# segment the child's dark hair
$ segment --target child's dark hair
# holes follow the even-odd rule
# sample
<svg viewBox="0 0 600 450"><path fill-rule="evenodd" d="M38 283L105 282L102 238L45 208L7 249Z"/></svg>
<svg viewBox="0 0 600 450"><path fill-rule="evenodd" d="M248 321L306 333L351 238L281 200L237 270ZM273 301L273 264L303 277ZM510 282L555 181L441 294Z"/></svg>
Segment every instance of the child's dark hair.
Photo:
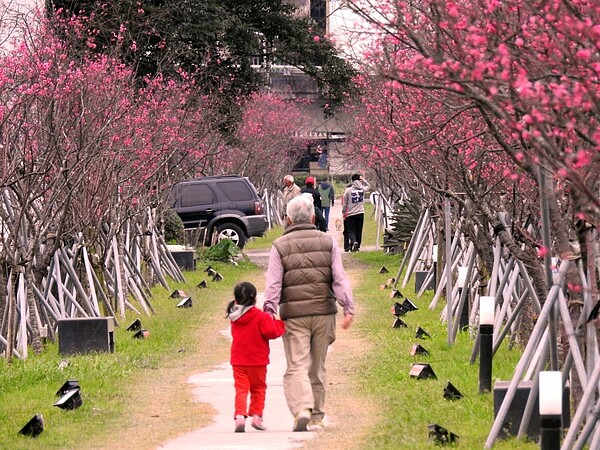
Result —
<svg viewBox="0 0 600 450"><path fill-rule="evenodd" d="M248 282L241 282L236 285L234 289L234 294L235 300L230 302L227 307L227 313L230 312L234 304L245 306L250 306L255 304L256 302L257 291L255 286Z"/></svg>

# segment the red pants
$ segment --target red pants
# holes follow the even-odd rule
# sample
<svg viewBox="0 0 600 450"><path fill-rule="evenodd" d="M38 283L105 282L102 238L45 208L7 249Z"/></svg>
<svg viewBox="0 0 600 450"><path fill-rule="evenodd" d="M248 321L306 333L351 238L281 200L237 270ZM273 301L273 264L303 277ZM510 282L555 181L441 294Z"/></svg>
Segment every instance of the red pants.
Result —
<svg viewBox="0 0 600 450"><path fill-rule="evenodd" d="M266 387L266 380L267 366L233 366L234 385L236 393L235 396L235 413L234 417L238 415L249 416L258 415L262 417L265 403ZM250 405L248 409L247 404L248 394L250 394Z"/></svg>

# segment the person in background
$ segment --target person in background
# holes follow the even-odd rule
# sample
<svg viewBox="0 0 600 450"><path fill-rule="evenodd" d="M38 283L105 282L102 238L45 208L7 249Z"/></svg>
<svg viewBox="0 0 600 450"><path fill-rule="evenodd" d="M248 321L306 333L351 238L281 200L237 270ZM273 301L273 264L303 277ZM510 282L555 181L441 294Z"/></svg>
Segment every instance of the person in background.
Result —
<svg viewBox="0 0 600 450"><path fill-rule="evenodd" d="M314 188L315 183L315 179L312 177L307 177L305 181L305 187L301 188L301 194L311 194L313 199L313 203L315 207L315 224L319 230L323 232L327 232L328 228L327 223L323 214L322 209L322 200L318 190Z"/></svg>
<svg viewBox="0 0 600 450"><path fill-rule="evenodd" d="M346 252L350 252L352 243L349 238L348 234L349 226L348 221L346 216L342 215L343 223L343 241L344 251ZM341 201L343 207L344 201L344 196L342 195ZM350 183L346 185L345 189L351 186L353 184L351 183Z"/></svg>
<svg viewBox="0 0 600 450"><path fill-rule="evenodd" d="M293 198L300 195L300 187L294 183L294 176L287 174L283 179L284 187L282 191L283 197L283 212L282 217L284 225L287 223L286 210L288 202Z"/></svg>
<svg viewBox="0 0 600 450"><path fill-rule="evenodd" d="M319 193L321 197L322 205L322 210L325 220L328 229L329 224L329 220L330 208L334 206L335 200L335 194L333 186L325 180L319 184L318 189Z"/></svg>
<svg viewBox="0 0 600 450"><path fill-rule="evenodd" d="M345 232L347 235L345 238L345 247L347 243L350 248L345 250L355 252L359 250L361 245L364 220L364 197L365 191L371 187L361 174L352 174L352 183L345 190L342 201L342 214L344 218Z"/></svg>
<svg viewBox="0 0 600 450"><path fill-rule="evenodd" d="M347 329L353 323L355 307L349 280L343 268L341 255L332 236L318 231L315 227L314 205L309 196L302 195L289 202L287 211L289 224L282 236L274 241L270 254L266 277L265 301L262 309L267 313L275 314L278 310L287 327L283 339L287 365L283 382L284 392L289 409L294 418L293 431L306 431L323 427L324 409L327 382L325 363L328 347L336 339L336 315L338 310L336 302L343 308L342 328Z"/></svg>
<svg viewBox="0 0 600 450"><path fill-rule="evenodd" d="M246 417L252 417L251 426L258 430L266 430L263 421L263 414L266 392L266 377L270 351L269 340L278 338L285 333L285 323L275 315L267 314L255 307L257 292L255 286L248 282L241 282L234 287L234 300L227 305L227 317L231 322L232 343L230 360L233 370L235 393L235 432L245 432ZM250 394L250 404L248 409L248 394Z"/></svg>
<svg viewBox="0 0 600 450"><path fill-rule="evenodd" d="M322 201L321 196L319 192L315 187L315 180L312 176L308 176L305 181L305 186L300 189L301 193L309 193L313 196L313 200L315 208L319 208L322 213Z"/></svg>

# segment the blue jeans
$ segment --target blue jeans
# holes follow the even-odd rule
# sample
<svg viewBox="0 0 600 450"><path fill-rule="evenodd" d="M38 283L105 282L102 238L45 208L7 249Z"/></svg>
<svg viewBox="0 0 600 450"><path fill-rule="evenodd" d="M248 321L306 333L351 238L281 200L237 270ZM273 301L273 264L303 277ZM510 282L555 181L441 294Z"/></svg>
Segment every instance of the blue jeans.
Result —
<svg viewBox="0 0 600 450"><path fill-rule="evenodd" d="M329 220L330 207L323 207L322 210L323 213L325 218L325 222L326 222L328 228Z"/></svg>

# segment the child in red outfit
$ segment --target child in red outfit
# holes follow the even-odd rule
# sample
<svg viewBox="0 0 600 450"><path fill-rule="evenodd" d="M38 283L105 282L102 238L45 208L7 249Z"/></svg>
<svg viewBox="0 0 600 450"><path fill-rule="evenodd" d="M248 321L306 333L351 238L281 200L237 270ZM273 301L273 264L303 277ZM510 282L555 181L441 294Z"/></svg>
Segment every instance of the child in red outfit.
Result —
<svg viewBox="0 0 600 450"><path fill-rule="evenodd" d="M278 338L285 333L285 324L278 316L267 314L255 307L257 292L255 286L247 282L243 282L236 285L234 289L235 300L229 303L227 310L227 316L231 322L231 331L233 339L230 360L233 370L235 392L235 432L245 432L245 418L252 415L252 426L258 430L265 430L262 417L265 403L267 366L269 362L269 340ZM247 399L250 392L250 406L247 408Z"/></svg>

